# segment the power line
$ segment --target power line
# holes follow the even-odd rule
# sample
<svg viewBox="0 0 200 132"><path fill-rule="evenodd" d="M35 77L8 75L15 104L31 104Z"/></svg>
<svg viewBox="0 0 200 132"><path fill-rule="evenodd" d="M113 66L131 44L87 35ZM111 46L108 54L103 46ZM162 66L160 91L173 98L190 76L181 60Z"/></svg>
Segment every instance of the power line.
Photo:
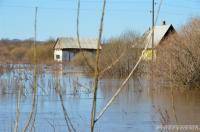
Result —
<svg viewBox="0 0 200 132"><path fill-rule="evenodd" d="M157 14L159 14L163 1L164 0L160 0L160 3L158 9ZM159 16L160 15L157 15L155 22L156 24Z"/></svg>
<svg viewBox="0 0 200 132"><path fill-rule="evenodd" d="M171 4L165 4L165 7L173 7L177 9L181 8L186 9L195 10L199 10L199 8L192 7L188 6L179 5L173 4L169 3ZM10 7L25 8L35 8L35 6L21 5L15 4L17 5L9 4L3 4L1 5L0 6L1 7ZM41 9L65 9L68 7L44 7L40 6ZM149 4L147 3L141 2L142 5L143 4ZM130 10L128 9L121 9L124 10ZM123 3L127 3L125 2L120 2ZM133 2L135 5L136 3ZM137 4L141 4L139 3L137 3ZM77 9L72 9L75 10ZM114 10L116 10L115 8Z"/></svg>
<svg viewBox="0 0 200 132"><path fill-rule="evenodd" d="M76 10L75 8L59 7L44 7L40 6L40 10L67 10L76 11ZM119 9L115 8L116 9L106 9L110 12L116 12L118 11L123 12L127 12L134 11L143 12L147 13L149 11L145 10L147 11L143 10L127 9L122 9L124 8ZM36 7L32 6L16 5L1 5L2 8L22 8L33 9ZM92 8L88 9L90 8L86 9L83 8L79 10L83 11L87 11L98 10L96 9L90 9ZM177 12L177 11L173 13L178 14L184 13L182 12ZM179 9L180 7L177 8L176 6L176 9ZM190 9L189 6L188 9ZM184 8L186 8L185 6Z"/></svg>

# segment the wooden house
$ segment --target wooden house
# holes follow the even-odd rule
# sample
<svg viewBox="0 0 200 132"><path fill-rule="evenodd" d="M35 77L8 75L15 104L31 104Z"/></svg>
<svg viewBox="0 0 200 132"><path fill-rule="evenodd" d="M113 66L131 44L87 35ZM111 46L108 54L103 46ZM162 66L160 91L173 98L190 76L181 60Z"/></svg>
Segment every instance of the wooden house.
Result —
<svg viewBox="0 0 200 132"><path fill-rule="evenodd" d="M73 38L58 38L54 47L54 60L57 61L71 61L75 55L81 51L84 52L84 51L94 53L95 55L98 46L98 42L97 39L87 39L81 38L80 41L80 46L78 43L77 39Z"/></svg>
<svg viewBox="0 0 200 132"><path fill-rule="evenodd" d="M165 20L162 25L156 26L154 28L154 47L155 53L154 53L156 56L156 49L158 46L162 46L162 42L168 37L174 33L176 32L176 31L172 24L168 25L166 25ZM144 54L144 59L147 60L151 60L152 58L152 52L153 54L152 49L152 29L148 30L148 31L144 33L143 38L144 36L144 40L143 43L142 43L137 47L144 49L147 44L148 46L147 45L147 50Z"/></svg>

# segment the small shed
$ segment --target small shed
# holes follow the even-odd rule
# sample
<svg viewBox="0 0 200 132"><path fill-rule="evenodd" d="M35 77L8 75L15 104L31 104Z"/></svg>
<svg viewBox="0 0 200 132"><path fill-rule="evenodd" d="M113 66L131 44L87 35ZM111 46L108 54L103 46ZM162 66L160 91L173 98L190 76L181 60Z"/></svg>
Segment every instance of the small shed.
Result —
<svg viewBox="0 0 200 132"><path fill-rule="evenodd" d="M54 60L59 61L71 61L75 55L81 51L84 52L90 52L95 54L98 47L98 41L97 39L81 38L80 41L80 45L78 44L78 40L75 38L58 38L55 44L54 49ZM101 50L101 47L100 48Z"/></svg>

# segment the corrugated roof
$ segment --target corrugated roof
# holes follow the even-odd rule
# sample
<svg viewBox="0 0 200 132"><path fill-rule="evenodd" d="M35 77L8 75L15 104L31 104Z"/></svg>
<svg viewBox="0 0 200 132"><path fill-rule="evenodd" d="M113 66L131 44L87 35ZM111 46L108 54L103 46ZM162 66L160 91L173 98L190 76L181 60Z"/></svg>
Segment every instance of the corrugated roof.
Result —
<svg viewBox="0 0 200 132"><path fill-rule="evenodd" d="M155 26L154 29L154 46L156 47L161 41L164 37L167 32L167 31L171 28L169 27L173 25L163 25L159 26ZM145 47L145 46L148 42L148 47L146 48L152 48L152 29L148 31L144 34L145 41L144 39L144 43L139 46L141 47Z"/></svg>
<svg viewBox="0 0 200 132"><path fill-rule="evenodd" d="M80 47L81 45L81 49L97 49L98 45L98 40L96 39L80 38L80 46L79 46L78 42L76 38L59 38L54 48L57 49L80 49Z"/></svg>

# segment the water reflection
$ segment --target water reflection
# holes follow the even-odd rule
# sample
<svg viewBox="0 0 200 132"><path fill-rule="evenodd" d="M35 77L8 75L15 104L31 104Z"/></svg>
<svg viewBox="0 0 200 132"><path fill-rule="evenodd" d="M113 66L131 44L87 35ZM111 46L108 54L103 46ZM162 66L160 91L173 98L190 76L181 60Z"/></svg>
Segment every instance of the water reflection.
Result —
<svg viewBox="0 0 200 132"><path fill-rule="evenodd" d="M155 127L159 124L200 124L200 91L182 91L174 90L174 108L172 105L171 91L168 89L155 89L149 93L148 83L147 79L145 77L138 79L131 79L123 90L108 110L98 122L95 131L113 131L120 132L125 131L129 132L136 131L141 131L152 132L156 131ZM42 65L38 77L37 111L35 123L32 131L45 131L49 132L57 131L61 132L67 130L66 119L65 121L61 100L63 100L63 104L75 129L80 132L89 131L90 116L92 97L93 78L83 75L81 71L75 68L63 70L62 67L62 72L54 67L42 67ZM19 131L22 130L28 117L28 115L31 110L31 105L33 89L32 90L33 82L32 72L30 66L22 67L18 66L18 68L14 68L8 72L3 73L0 78L0 131L13 131L16 119L16 113L17 99L20 88L21 90L20 113L19 122ZM99 112L116 91L122 80L118 79L102 79L99 84L99 87L97 103L97 111ZM60 94L57 92L59 86ZM177 117L177 122L175 119L175 114Z"/></svg>

